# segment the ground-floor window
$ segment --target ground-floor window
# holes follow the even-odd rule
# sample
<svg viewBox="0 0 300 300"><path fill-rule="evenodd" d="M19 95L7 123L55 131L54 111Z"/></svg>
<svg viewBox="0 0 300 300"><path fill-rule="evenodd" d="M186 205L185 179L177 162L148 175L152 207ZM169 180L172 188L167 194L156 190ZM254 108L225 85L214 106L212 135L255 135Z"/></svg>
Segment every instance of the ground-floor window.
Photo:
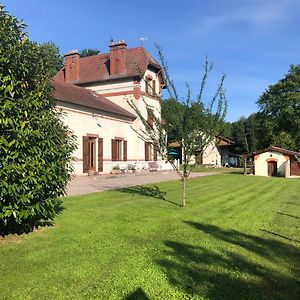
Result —
<svg viewBox="0 0 300 300"><path fill-rule="evenodd" d="M149 142L145 142L145 161L157 161L157 148L154 144Z"/></svg>
<svg viewBox="0 0 300 300"><path fill-rule="evenodd" d="M111 140L111 145L112 153L111 158L112 156L112 161L127 161L127 141L123 140L125 139L116 138Z"/></svg>

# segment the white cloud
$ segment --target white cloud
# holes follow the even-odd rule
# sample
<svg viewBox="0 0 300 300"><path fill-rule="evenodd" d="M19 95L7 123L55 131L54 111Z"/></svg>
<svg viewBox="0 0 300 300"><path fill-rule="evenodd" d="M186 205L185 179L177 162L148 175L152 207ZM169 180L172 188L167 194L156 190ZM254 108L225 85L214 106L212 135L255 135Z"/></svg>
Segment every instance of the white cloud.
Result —
<svg viewBox="0 0 300 300"><path fill-rule="evenodd" d="M265 1L251 1L251 4L235 6L232 6L230 12L228 11L214 15L205 16L200 22L194 32L197 35L208 33L218 29L221 27L241 22L247 24L256 28L262 29L278 23L285 23L289 21L291 16L289 14L291 8L295 9L294 5L296 1L292 0L276 0L270 1L263 0Z"/></svg>

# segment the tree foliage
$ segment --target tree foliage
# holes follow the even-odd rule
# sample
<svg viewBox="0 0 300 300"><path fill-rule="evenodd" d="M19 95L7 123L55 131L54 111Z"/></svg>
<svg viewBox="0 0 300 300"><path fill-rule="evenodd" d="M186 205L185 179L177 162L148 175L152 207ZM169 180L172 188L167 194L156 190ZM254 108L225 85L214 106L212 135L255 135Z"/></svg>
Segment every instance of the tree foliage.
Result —
<svg viewBox="0 0 300 300"><path fill-rule="evenodd" d="M51 80L54 70L58 69L59 63L56 47L52 44L39 45L29 40L25 31L26 26L8 13L0 5L0 38L1 42L0 51L0 129L1 133L0 140L0 234L16 231L20 229L31 229L40 222L52 220L61 207L61 201L58 197L64 194L66 183L70 177L71 167L69 163L75 145L74 138L67 127L63 124L61 114L55 110L55 103L51 96Z"/></svg>
<svg viewBox="0 0 300 300"><path fill-rule="evenodd" d="M40 45L40 55L44 57L43 62L44 60L44 65L43 67L45 68L46 72L49 72L49 76L52 77L60 70L62 69L63 65L63 58L60 54L59 52L59 48L52 42L48 42Z"/></svg>
<svg viewBox="0 0 300 300"><path fill-rule="evenodd" d="M261 125L269 141L263 141L266 143L273 144L277 146L285 147L291 150L298 150L300 147L300 65L291 65L288 73L283 78L273 85L270 86L259 99L257 102L260 110L259 115Z"/></svg>
<svg viewBox="0 0 300 300"><path fill-rule="evenodd" d="M193 97L190 86L186 83L187 91L185 98L180 98L174 83L169 74L168 68L161 49L158 47L158 54L162 68L166 78L167 90L170 97L162 106L163 116L166 122L161 122L161 111L153 112L145 100L146 109L151 113L151 118L154 122L150 124L133 101L128 102L143 123L143 128L138 131L136 131L142 140L153 143L162 158L170 162L179 175L182 181L182 206L186 207L186 181L190 173L188 166L197 153L202 152L210 143L214 143L216 135L220 133L223 124L227 109L227 102L223 87L225 75L222 76L215 93L210 101L204 101L204 92L209 74L212 69L212 65L206 60L204 66L204 73L203 77L200 81L199 91L195 98ZM172 140L177 142L182 150L182 170L174 162L173 156L170 153L172 148L168 142L168 135L170 135Z"/></svg>
<svg viewBox="0 0 300 300"><path fill-rule="evenodd" d="M236 143L235 149L236 153L241 154L246 154L250 152L256 151L258 146L258 129L259 131L258 125L257 114L253 114L248 117L249 118L243 117L239 117L241 118L237 121L232 123L232 137Z"/></svg>
<svg viewBox="0 0 300 300"><path fill-rule="evenodd" d="M100 52L101 51L97 49L93 49L88 48L81 50L79 53L80 57L85 57L99 54Z"/></svg>

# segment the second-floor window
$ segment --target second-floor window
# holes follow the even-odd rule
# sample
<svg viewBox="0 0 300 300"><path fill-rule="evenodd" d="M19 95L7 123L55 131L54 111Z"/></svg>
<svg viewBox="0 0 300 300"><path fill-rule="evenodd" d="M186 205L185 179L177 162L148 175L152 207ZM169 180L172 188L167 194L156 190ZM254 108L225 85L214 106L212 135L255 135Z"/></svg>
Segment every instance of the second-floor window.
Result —
<svg viewBox="0 0 300 300"><path fill-rule="evenodd" d="M154 113L153 109L148 109L147 112L147 121L150 126L153 126L153 117Z"/></svg>
<svg viewBox="0 0 300 300"><path fill-rule="evenodd" d="M154 96L158 95L156 93L156 81L154 80L152 80L152 93L150 93Z"/></svg>
<svg viewBox="0 0 300 300"><path fill-rule="evenodd" d="M146 94L151 94L151 89L152 89L151 85L152 79L147 77L145 80L145 90Z"/></svg>
<svg viewBox="0 0 300 300"><path fill-rule="evenodd" d="M149 77L148 76L145 80L145 90L146 94L150 95L155 96L157 95L156 90L156 81Z"/></svg>

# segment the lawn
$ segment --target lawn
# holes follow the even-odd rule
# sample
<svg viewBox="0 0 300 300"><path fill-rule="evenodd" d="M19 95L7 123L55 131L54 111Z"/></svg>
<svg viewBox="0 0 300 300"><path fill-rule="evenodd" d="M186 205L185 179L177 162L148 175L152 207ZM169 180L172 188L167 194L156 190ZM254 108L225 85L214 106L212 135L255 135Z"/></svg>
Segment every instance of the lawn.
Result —
<svg viewBox="0 0 300 300"><path fill-rule="evenodd" d="M233 174L223 174L192 179L188 183L187 206L184 210L180 206L180 182L160 183L157 187L149 186L64 198L65 208L53 227L47 227L30 234L18 237L10 237L0 240L0 299L231 299L299 299L300 291L300 179L266 178Z"/></svg>
<svg viewBox="0 0 300 300"><path fill-rule="evenodd" d="M189 171L194 172L206 172L223 173L236 173L243 174L244 170L241 168L222 167L217 168L215 167L211 167L207 166L207 167L199 165L195 165L197 166L189 166L188 169ZM182 170L182 167L181 168Z"/></svg>

